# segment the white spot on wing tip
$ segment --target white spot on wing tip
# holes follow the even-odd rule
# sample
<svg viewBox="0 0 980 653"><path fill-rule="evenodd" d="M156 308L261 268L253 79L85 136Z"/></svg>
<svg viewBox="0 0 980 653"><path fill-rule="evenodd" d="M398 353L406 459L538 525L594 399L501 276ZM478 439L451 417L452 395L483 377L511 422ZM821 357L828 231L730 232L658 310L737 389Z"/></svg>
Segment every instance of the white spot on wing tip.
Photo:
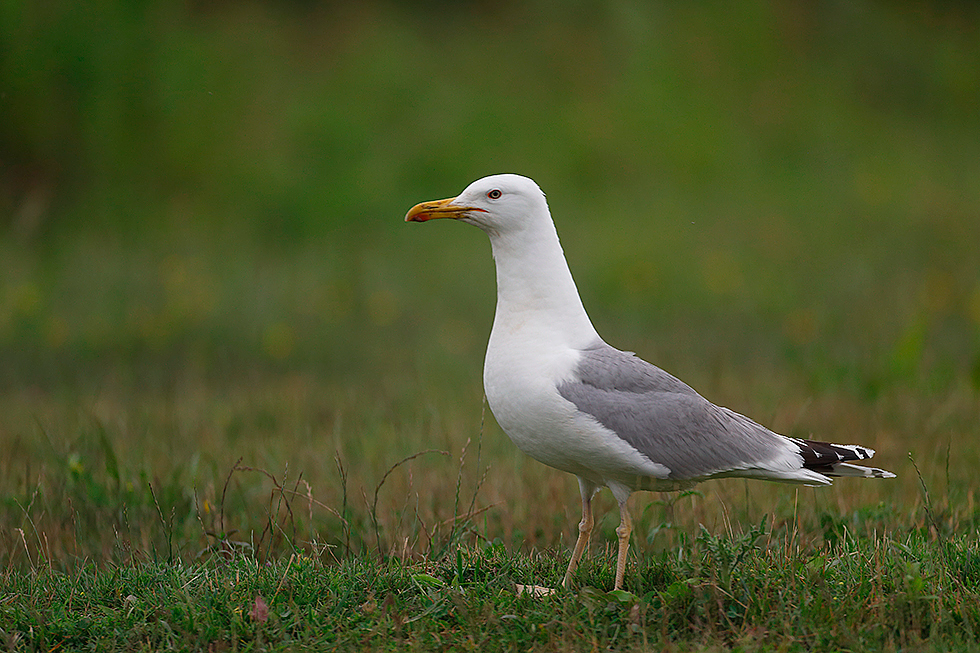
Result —
<svg viewBox="0 0 980 653"><path fill-rule="evenodd" d="M870 459L876 454L875 450L865 446L857 445L846 445L833 443L831 446L837 447L851 451L860 459Z"/></svg>

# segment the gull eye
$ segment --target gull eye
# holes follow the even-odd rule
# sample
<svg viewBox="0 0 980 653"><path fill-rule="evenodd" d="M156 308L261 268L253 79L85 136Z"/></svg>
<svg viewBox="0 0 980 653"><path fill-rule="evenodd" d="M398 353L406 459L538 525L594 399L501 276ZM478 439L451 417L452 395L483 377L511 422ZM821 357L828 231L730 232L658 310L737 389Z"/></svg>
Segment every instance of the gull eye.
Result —
<svg viewBox="0 0 980 653"><path fill-rule="evenodd" d="M489 191L486 194L489 199L495 200L498 199L502 196L502 192L498 189L494 189Z"/></svg>

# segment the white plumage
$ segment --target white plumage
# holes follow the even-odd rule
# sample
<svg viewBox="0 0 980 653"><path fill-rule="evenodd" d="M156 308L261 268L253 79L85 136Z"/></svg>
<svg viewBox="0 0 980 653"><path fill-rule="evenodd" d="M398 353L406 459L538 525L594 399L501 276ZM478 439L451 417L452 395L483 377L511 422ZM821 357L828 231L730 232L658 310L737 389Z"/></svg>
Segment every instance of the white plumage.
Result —
<svg viewBox="0 0 980 653"><path fill-rule="evenodd" d="M579 537L563 582L567 586L587 544L593 525L591 499L599 487L608 486L619 503L621 519L615 589L621 589L632 522L625 502L634 490L676 490L710 478L737 476L815 485L829 485L832 476L894 477L890 472L845 462L870 458L875 452L867 447L816 442L781 436L731 410L714 405L675 377L627 352L618 351L601 340L586 313L569 270L542 190L530 179L516 175L496 175L473 182L456 198L420 203L409 211L405 220L420 222L438 218L453 218L480 227L490 237L497 274L497 306L484 366L484 384L488 403L499 425L522 451L545 464L577 475L584 505Z"/></svg>

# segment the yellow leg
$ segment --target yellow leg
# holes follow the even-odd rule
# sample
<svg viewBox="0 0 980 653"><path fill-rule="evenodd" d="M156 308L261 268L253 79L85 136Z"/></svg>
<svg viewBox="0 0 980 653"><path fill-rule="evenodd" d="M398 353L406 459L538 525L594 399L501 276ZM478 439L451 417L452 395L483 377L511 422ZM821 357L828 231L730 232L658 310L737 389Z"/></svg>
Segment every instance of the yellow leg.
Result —
<svg viewBox="0 0 980 653"><path fill-rule="evenodd" d="M594 524L594 520L591 505L592 497L595 491L594 487L585 483L580 479L580 487L582 495L582 519L579 525L579 535L562 584L566 588L570 587L572 575L588 545Z"/></svg>
<svg viewBox="0 0 980 653"><path fill-rule="evenodd" d="M626 501L621 501L619 506L621 517L621 524L616 530L619 541L619 547L617 561L616 579L614 589L618 590L622 589L624 579L627 555L632 529L632 523Z"/></svg>

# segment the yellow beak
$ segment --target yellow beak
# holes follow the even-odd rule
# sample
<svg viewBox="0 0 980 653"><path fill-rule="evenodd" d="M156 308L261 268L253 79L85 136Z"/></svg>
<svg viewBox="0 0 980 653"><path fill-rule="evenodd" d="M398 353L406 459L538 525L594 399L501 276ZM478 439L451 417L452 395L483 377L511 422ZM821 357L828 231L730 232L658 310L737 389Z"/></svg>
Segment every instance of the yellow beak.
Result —
<svg viewBox="0 0 980 653"><path fill-rule="evenodd" d="M447 198L447 199L424 202L416 205L406 214L405 220L413 222L424 222L432 219L447 218L458 219L465 216L466 213L473 210L481 210L470 207L452 204L456 198Z"/></svg>

